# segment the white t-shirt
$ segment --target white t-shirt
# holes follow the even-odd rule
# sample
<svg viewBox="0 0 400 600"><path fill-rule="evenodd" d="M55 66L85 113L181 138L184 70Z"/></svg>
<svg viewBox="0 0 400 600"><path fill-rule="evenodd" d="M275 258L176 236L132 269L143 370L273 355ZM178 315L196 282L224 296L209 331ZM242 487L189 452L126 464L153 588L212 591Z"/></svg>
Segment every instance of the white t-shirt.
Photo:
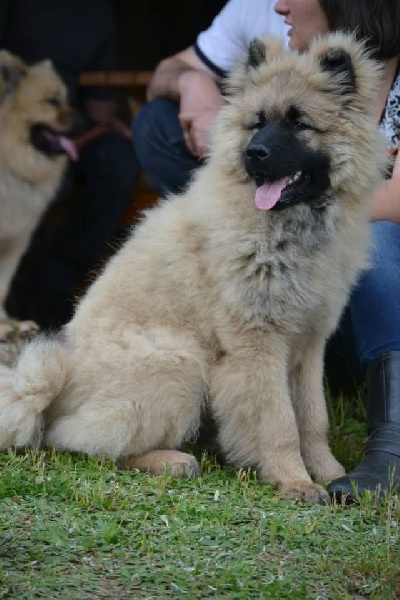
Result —
<svg viewBox="0 0 400 600"><path fill-rule="evenodd" d="M194 48L199 57L208 67L221 76L230 71L237 61L242 58L248 49L251 41L257 37L262 37L269 34L281 37L287 42L286 34L289 27L284 24L284 17L277 15L273 9L276 0L229 0L222 10L215 18L209 28L198 35Z"/></svg>

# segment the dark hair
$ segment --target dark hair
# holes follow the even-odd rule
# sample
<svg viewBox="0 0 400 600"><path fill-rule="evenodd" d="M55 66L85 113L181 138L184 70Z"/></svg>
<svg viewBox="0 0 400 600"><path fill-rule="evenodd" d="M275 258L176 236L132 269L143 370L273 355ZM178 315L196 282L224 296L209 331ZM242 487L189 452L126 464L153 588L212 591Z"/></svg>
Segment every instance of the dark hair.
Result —
<svg viewBox="0 0 400 600"><path fill-rule="evenodd" d="M362 39L366 41L367 47L371 50L374 57L380 60L390 59L400 54L400 0L319 0L320 5L326 15L330 30L334 31L338 30L355 33L357 39Z"/></svg>

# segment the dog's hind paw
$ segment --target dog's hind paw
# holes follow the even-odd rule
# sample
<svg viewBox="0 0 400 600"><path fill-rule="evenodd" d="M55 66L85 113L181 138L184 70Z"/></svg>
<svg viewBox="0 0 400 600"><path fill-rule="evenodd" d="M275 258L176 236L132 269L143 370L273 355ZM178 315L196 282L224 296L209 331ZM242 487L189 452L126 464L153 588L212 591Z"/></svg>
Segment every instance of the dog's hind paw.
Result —
<svg viewBox="0 0 400 600"><path fill-rule="evenodd" d="M139 456L132 456L120 457L117 461L117 467L124 469L138 469L142 471L146 471L154 475L160 475L167 473L175 477L197 478L201 476L201 471L198 462L192 455L174 450L153 450Z"/></svg>

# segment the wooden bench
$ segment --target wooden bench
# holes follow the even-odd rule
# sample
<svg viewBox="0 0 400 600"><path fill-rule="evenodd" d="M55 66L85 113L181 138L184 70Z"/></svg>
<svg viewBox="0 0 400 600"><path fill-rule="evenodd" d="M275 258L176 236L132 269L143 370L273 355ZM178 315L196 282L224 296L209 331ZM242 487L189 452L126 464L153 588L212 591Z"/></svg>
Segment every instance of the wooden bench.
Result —
<svg viewBox="0 0 400 600"><path fill-rule="evenodd" d="M138 103L139 105L144 103L146 99L146 89L152 76L152 71L112 71L110 72L98 71L82 73L79 79L79 84L83 86L115 88L123 92L128 101L133 101Z"/></svg>
<svg viewBox="0 0 400 600"><path fill-rule="evenodd" d="M113 71L109 72L99 71L90 71L81 74L79 81L80 84L86 86L95 86L118 87L130 88L136 92L146 88L152 76L152 71Z"/></svg>

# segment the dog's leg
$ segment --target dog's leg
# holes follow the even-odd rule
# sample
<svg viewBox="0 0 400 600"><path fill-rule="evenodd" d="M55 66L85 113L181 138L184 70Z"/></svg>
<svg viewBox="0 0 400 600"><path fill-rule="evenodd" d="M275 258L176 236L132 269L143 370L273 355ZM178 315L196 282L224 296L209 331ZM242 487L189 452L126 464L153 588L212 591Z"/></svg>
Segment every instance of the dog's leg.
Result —
<svg viewBox="0 0 400 600"><path fill-rule="evenodd" d="M255 347L254 340L250 340L248 344L243 343L243 348L223 357L213 373L211 391L213 409L220 428L220 443L228 458L238 466L254 466L258 468L262 479L277 487L286 497L300 498L308 502L325 503L329 498L325 490L317 484L313 483L305 467L300 450L300 441L294 411L290 400L286 359L286 348L282 345L277 347L278 342L271 345L272 353L267 348Z"/></svg>
<svg viewBox="0 0 400 600"><path fill-rule="evenodd" d="M90 362L90 386L84 377L81 385L77 372L75 381L61 399L55 401L45 415L46 423L45 442L58 449L84 452L91 455L102 455L124 460L127 465L140 467L152 471L160 468L165 458L160 453L157 467L154 455L147 458L141 456L158 449L173 450L179 448L186 440L195 435L200 423L201 408L206 391L205 378L206 366L203 352L194 341L162 331L155 342L145 344L144 336L136 336L134 348L115 346L109 350L114 353L110 365L103 361L98 366L94 360ZM182 456L176 458L171 454L166 466L172 471L185 470L173 464L182 464ZM190 459L189 471L193 466L193 459ZM85 367L81 364L82 371L85 377Z"/></svg>
<svg viewBox="0 0 400 600"><path fill-rule="evenodd" d="M323 367L324 345L323 340L311 340L313 341L302 348L300 361L293 371L291 379L292 399L296 415L300 436L301 452L305 463L317 480L325 483L343 475L345 471L332 454L328 442L328 434L329 424L323 385Z"/></svg>
<svg viewBox="0 0 400 600"><path fill-rule="evenodd" d="M117 460L117 465L123 469L138 469L142 471L146 471L154 475L161 475L167 472L176 477L200 477L201 471L197 461L194 456L175 450L154 450L138 456L134 456L122 457Z"/></svg>
<svg viewBox="0 0 400 600"><path fill-rule="evenodd" d="M4 308L4 304L12 278L18 265L19 261L27 246L30 236L25 235L9 241L5 243L0 244L0 317L3 318L7 315Z"/></svg>

